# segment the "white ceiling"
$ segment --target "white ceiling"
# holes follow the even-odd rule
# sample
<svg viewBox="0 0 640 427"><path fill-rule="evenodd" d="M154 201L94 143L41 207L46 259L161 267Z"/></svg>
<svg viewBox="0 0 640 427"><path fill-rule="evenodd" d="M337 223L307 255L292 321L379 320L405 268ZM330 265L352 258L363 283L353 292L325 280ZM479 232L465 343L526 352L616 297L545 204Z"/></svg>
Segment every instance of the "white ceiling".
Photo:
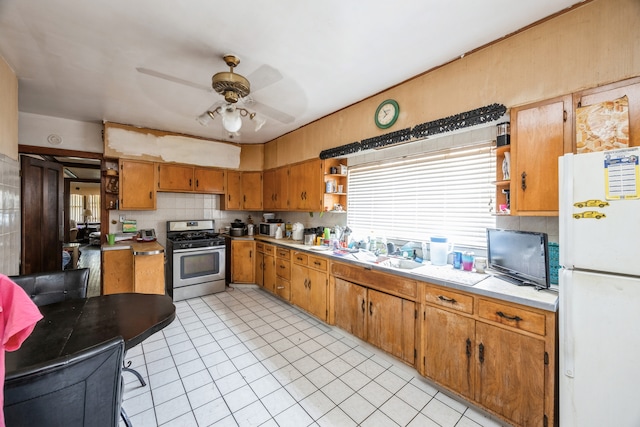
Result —
<svg viewBox="0 0 640 427"><path fill-rule="evenodd" d="M266 142L395 85L575 4L581 0L324 0L230 1L208 0L165 1L161 0L1 0L0 5L0 53L14 70L19 80L19 111L91 122L110 121L229 141L219 118L203 128L195 119L222 98L211 89L211 75L228 69L220 57L227 52L239 55L241 62L235 71L251 80L253 104L247 101L246 107L267 118L267 124L256 133L252 123L245 122L234 142L249 143ZM270 117L292 118L290 123L282 123Z"/></svg>

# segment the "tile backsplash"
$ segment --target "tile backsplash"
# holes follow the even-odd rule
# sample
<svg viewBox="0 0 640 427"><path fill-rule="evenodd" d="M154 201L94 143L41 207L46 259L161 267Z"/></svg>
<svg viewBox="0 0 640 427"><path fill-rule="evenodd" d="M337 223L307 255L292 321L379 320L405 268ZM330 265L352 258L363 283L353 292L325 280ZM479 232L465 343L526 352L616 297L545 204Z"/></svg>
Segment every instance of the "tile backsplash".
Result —
<svg viewBox="0 0 640 427"><path fill-rule="evenodd" d="M20 185L19 162L0 153L0 210L1 214L0 235L0 273L7 275L15 275L19 274L20 247L21 242L20 235Z"/></svg>

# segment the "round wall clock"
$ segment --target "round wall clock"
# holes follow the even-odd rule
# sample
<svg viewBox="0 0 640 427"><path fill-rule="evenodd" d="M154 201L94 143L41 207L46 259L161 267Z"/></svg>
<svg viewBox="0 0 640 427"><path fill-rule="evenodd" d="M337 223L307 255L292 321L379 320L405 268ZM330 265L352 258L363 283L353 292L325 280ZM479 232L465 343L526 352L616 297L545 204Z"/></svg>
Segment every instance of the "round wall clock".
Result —
<svg viewBox="0 0 640 427"><path fill-rule="evenodd" d="M378 107L375 113L374 119L377 126L382 129L386 129L392 126L396 121L399 115L399 106L397 102L393 99L389 99L382 102Z"/></svg>

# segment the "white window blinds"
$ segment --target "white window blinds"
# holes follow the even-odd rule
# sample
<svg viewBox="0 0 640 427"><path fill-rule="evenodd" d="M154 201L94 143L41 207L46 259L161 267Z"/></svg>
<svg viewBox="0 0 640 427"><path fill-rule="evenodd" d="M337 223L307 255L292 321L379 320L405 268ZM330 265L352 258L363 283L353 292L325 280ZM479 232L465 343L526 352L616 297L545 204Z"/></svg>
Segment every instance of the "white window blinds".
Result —
<svg viewBox="0 0 640 427"><path fill-rule="evenodd" d="M455 149L444 152L431 153L416 157L391 160L380 163L354 166L349 169L348 188L347 224L355 231L363 233L374 231L376 235L405 240L424 241L435 235L448 237L454 244L482 247L486 246L486 227L495 227L495 219L491 211L495 190L495 157L488 143L471 148Z"/></svg>

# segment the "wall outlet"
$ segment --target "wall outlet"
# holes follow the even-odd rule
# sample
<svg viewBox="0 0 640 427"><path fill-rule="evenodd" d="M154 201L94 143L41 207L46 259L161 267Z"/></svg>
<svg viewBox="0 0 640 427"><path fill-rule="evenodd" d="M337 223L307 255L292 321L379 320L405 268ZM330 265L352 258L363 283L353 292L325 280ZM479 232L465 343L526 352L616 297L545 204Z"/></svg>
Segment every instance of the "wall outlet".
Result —
<svg viewBox="0 0 640 427"><path fill-rule="evenodd" d="M119 221L120 223L124 222L126 218L125 219L125 215L120 215L119 217Z"/></svg>

